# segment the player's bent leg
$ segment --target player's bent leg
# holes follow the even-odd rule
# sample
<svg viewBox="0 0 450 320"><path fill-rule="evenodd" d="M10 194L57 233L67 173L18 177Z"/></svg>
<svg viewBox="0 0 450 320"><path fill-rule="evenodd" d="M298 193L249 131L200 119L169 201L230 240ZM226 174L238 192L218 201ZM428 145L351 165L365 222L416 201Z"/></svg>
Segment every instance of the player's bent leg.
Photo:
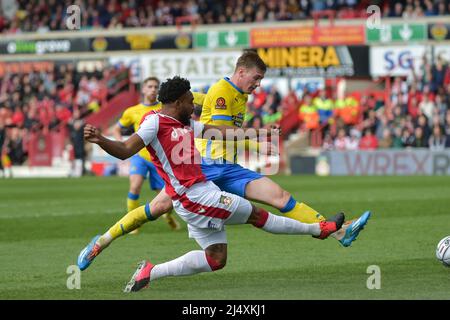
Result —
<svg viewBox="0 0 450 320"><path fill-rule="evenodd" d="M206 258L210 267L211 267L212 271L214 271L222 269L225 267L227 259L227 244L221 243L217 244L216 244L208 246L205 250Z"/></svg>
<svg viewBox="0 0 450 320"><path fill-rule="evenodd" d="M144 180L148 173L148 169L146 168L144 159L138 155L134 155L130 160L129 181L129 196L127 200L127 208L128 212L140 206L138 201L141 190L142 185Z"/></svg>
<svg viewBox="0 0 450 320"><path fill-rule="evenodd" d="M313 223L326 220L318 212L303 203L298 203L287 191L283 190L280 186L270 179L243 167L239 165L226 165L221 178L214 182L223 190L251 200L255 200L269 205L280 210L287 217L306 223ZM203 170L207 172L211 169L207 165Z"/></svg>
<svg viewBox="0 0 450 320"><path fill-rule="evenodd" d="M172 212L173 210L173 205L170 197L166 193L164 189L157 195L157 197L152 200L151 205L154 210L154 216L157 217L162 216L168 224L172 230L179 230L182 228Z"/></svg>
<svg viewBox="0 0 450 320"><path fill-rule="evenodd" d="M237 224L244 223L251 224L268 232L276 234L288 234L311 235L321 239L325 239L331 234L341 228L345 218L344 214L340 213L328 220L314 223L305 223L286 217L275 215L255 206L245 199L232 194L227 194L226 192L222 192L222 197L230 198L229 203L233 204L230 208L232 215L226 219L225 224Z"/></svg>
<svg viewBox="0 0 450 320"><path fill-rule="evenodd" d="M173 204L171 198L167 194L164 189L152 200L150 204L152 208L152 215L156 218L162 216L169 225L172 230L179 230L182 228L172 212L173 210Z"/></svg>
<svg viewBox="0 0 450 320"><path fill-rule="evenodd" d="M85 270L92 262L106 247L110 245L112 241L125 234L140 227L144 222L152 219L150 212L149 204L139 207L131 211L117 222L104 234L95 236L91 241L80 253L78 257L77 263L80 269L81 270Z"/></svg>
<svg viewBox="0 0 450 320"><path fill-rule="evenodd" d="M154 199L150 202L150 206L152 210L151 214L154 219L158 219L160 217L164 214L173 210L173 204L171 199L164 189L162 189Z"/></svg>
<svg viewBox="0 0 450 320"><path fill-rule="evenodd" d="M128 212L129 212L138 207L139 207L139 200L141 189L144 179L143 175L137 174L133 174L129 176L129 180L130 186L127 199L127 208Z"/></svg>
<svg viewBox="0 0 450 320"><path fill-rule="evenodd" d="M140 174L130 174L129 179L130 183L130 187L127 199L127 212L130 212L135 209L139 207L139 199L142 186L145 177ZM139 230L137 228L132 230L128 233L133 234L137 234Z"/></svg>
<svg viewBox="0 0 450 320"><path fill-rule="evenodd" d="M163 217L166 222L172 230L180 230L181 228L180 224L176 219L172 212L172 206L171 199L167 196L157 200L161 202L161 205L163 205L168 209L163 209L164 211ZM150 188L153 190L161 191L165 185L164 181L161 177L157 172L156 168L152 162L145 161L149 172L149 178Z"/></svg>
<svg viewBox="0 0 450 320"><path fill-rule="evenodd" d="M225 264L227 251L226 250L226 244L214 244L203 250L199 250L191 251L173 260L163 263L154 265L147 261L140 262L137 269L126 286L123 292L133 292L138 291L149 286L150 282L160 278L171 276L184 276L191 275L203 272L211 272L223 268Z"/></svg>
<svg viewBox="0 0 450 320"><path fill-rule="evenodd" d="M245 196L246 198L267 204L278 209L287 217L305 223L317 223L326 219L319 213L305 204L303 203L299 203L292 197L290 193L281 188L277 183L266 177L262 177L262 178L251 181L247 184L245 191Z"/></svg>
<svg viewBox="0 0 450 320"><path fill-rule="evenodd" d="M271 206L280 210L286 205L290 198L290 194L273 181L266 177L261 177L261 178L253 180L248 183L245 188L245 198L256 201L265 203Z"/></svg>
<svg viewBox="0 0 450 320"><path fill-rule="evenodd" d="M102 235L98 235L92 239L92 241L80 252L78 259L78 264L81 270L86 269L99 254L115 240L120 237L135 230L148 221L152 221L163 214L165 210L170 210L173 206L168 207L166 202L163 201L159 206L155 204L156 210L151 209L151 204L147 204L130 211L110 228L107 232ZM164 197L163 195L160 199Z"/></svg>
<svg viewBox="0 0 450 320"><path fill-rule="evenodd" d="M173 207L172 201L163 189L150 203L132 210L112 226L104 236L100 239L102 248L104 244L108 244L108 240L112 241L121 236L131 232L139 227L146 222L155 220L167 212L171 211Z"/></svg>
<svg viewBox="0 0 450 320"><path fill-rule="evenodd" d="M155 220L168 211L172 210L173 206L169 196L165 193L164 188L151 203L137 208L129 212L111 227L106 234L99 239L102 247L109 244L108 240L112 241L138 228L146 222Z"/></svg>
<svg viewBox="0 0 450 320"><path fill-rule="evenodd" d="M325 217L304 203L299 203L286 191L273 181L266 177L262 177L262 178L251 181L248 183L245 190L246 198L265 203L279 209L286 217L305 223L315 223L325 221ZM371 214L363 214L359 219L348 221L336 232L331 235L334 238L339 241L339 243L345 247L350 246L353 241L355 241L360 232L364 227Z"/></svg>
<svg viewBox="0 0 450 320"><path fill-rule="evenodd" d="M293 219L275 215L263 209L252 206L252 212L247 222L247 223L251 224L268 232L276 234L286 234L311 235L320 239L324 239L341 228L343 223L344 223L345 217L343 213L338 214L325 221L321 221L318 223L303 223Z"/></svg>
<svg viewBox="0 0 450 320"><path fill-rule="evenodd" d="M150 205L147 202L147 204L130 211L111 227L107 232L107 236L101 238L100 240L102 248L110 244L103 241L108 239L101 239L103 238L107 238L109 235L112 241L126 234L130 233L138 228L148 221L156 220L155 219L152 214Z"/></svg>
<svg viewBox="0 0 450 320"><path fill-rule="evenodd" d="M181 229L180 223L176 220L175 216L172 211L164 214L162 216L166 222L172 230L176 231Z"/></svg>

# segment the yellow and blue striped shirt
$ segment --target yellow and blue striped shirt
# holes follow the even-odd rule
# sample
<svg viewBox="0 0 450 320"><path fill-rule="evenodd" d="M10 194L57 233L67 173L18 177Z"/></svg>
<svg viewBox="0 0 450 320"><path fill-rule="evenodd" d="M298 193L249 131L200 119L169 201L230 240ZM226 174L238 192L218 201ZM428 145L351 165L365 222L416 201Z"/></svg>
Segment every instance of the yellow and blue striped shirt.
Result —
<svg viewBox="0 0 450 320"><path fill-rule="evenodd" d="M147 113L155 110L157 111L161 109L162 104L157 100L155 103L148 105L141 103L137 105L127 108L123 113L121 117L118 122L121 127L128 127L133 126L135 133L139 128L141 121L142 117ZM142 148L138 153L142 158L148 161L152 161L150 155L146 148Z"/></svg>
<svg viewBox="0 0 450 320"><path fill-rule="evenodd" d="M226 125L240 128L242 127L246 110L246 105L248 98L248 94L246 94L231 82L229 78L225 77L214 84L208 91L204 100L200 121L205 124L212 125ZM216 141L204 139L196 139L196 146L203 158L205 158L222 161L236 162L236 147L234 143L225 143L222 141Z"/></svg>

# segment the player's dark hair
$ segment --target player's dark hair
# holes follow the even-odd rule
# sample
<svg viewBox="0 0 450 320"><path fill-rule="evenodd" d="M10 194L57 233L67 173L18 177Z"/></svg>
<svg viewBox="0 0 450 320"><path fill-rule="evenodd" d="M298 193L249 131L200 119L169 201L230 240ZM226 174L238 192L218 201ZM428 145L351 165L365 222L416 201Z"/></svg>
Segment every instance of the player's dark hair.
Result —
<svg viewBox="0 0 450 320"><path fill-rule="evenodd" d="M250 69L256 67L260 70L264 72L266 72L267 68L266 64L264 62L261 58L255 51L251 50L245 50L243 54L238 58L236 65L236 70L240 67L245 67L243 68Z"/></svg>
<svg viewBox="0 0 450 320"><path fill-rule="evenodd" d="M150 76L143 80L143 84L145 84L149 81L153 81L157 82L158 86L160 83L160 82L158 78L153 76Z"/></svg>
<svg viewBox="0 0 450 320"><path fill-rule="evenodd" d="M178 76L173 77L175 78L168 79L160 85L158 100L164 104L169 103L173 103L178 99L184 94L191 89L190 83L187 79L181 78Z"/></svg>

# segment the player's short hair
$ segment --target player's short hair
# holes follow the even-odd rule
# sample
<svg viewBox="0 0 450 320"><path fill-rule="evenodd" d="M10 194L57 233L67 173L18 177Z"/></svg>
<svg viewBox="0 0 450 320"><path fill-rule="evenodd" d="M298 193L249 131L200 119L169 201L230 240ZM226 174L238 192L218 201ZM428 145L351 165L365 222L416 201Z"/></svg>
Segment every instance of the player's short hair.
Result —
<svg viewBox="0 0 450 320"><path fill-rule="evenodd" d="M243 54L239 57L237 61L235 70L236 70L240 67L245 67L243 68L250 69L256 67L260 70L264 72L266 72L267 68L266 64L264 62L256 52L252 50L245 50Z"/></svg>
<svg viewBox="0 0 450 320"><path fill-rule="evenodd" d="M145 84L150 81L154 81L157 82L158 86L160 83L160 82L158 78L153 76L150 76L143 80L143 84Z"/></svg>
<svg viewBox="0 0 450 320"><path fill-rule="evenodd" d="M190 82L186 79L182 78L178 76L172 78L167 80L161 84L159 91L158 100L164 104L169 103L173 103L178 99L184 94L191 89Z"/></svg>

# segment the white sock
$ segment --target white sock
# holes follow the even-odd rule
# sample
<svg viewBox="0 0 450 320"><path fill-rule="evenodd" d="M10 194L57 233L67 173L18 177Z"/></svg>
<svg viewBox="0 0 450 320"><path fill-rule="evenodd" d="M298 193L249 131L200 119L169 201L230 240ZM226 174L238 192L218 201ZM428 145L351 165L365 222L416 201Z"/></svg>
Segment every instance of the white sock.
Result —
<svg viewBox="0 0 450 320"><path fill-rule="evenodd" d="M107 247L113 240L113 239L108 230L107 232L102 235L97 241L97 242L100 246L103 249Z"/></svg>
<svg viewBox="0 0 450 320"><path fill-rule="evenodd" d="M290 234L311 235L318 236L321 232L320 228L319 223L306 224L293 219L269 213L268 218L265 224L262 229L268 232L276 234Z"/></svg>
<svg viewBox="0 0 450 320"><path fill-rule="evenodd" d="M201 250L194 250L196 251L191 251L182 256L170 261L160 264L155 265L151 271L150 280L152 281L162 277L173 276L181 276L190 275L203 272L211 272L212 270L210 266L207 261L205 251Z"/></svg>

